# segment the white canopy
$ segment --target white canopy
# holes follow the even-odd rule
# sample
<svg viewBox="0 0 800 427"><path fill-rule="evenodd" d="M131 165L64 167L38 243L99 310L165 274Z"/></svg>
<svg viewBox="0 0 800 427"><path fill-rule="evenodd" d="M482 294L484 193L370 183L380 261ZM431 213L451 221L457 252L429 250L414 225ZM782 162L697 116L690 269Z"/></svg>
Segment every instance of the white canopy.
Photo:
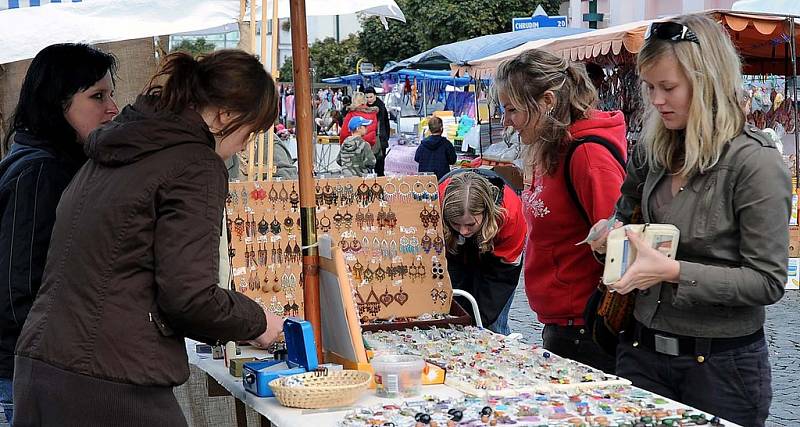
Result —
<svg viewBox="0 0 800 427"><path fill-rule="evenodd" d="M796 0L739 0L732 5L731 10L738 11L758 12L767 13L773 13L779 15L791 15L800 16L800 3Z"/></svg>
<svg viewBox="0 0 800 427"><path fill-rule="evenodd" d="M54 43L77 42L92 44L187 32L212 28L236 22L239 16L240 0L82 0L74 3L51 3L38 6L0 10L0 64L32 58L43 48ZM354 0L342 1L320 0L306 0L307 16L340 15L361 12L404 21L404 17L394 0ZM279 0L279 17L289 17L289 0ZM272 0L268 0L266 6L271 13ZM257 16L261 16L259 7ZM247 12L245 19L250 19Z"/></svg>

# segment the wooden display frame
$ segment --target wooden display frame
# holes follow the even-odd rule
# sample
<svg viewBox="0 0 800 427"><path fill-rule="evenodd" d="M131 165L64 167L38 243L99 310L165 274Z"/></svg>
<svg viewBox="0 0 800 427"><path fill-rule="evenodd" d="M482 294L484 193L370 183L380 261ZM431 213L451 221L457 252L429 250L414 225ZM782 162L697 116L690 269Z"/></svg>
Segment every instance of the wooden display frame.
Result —
<svg viewBox="0 0 800 427"><path fill-rule="evenodd" d="M452 289L447 270L436 176L330 178L316 179L317 234L330 236L344 255L359 317L364 323L377 319L413 318L425 314L437 315L450 313L452 298ZM245 294L275 314L303 317L300 213L297 181L259 182L230 183L226 207L230 240L231 287Z"/></svg>

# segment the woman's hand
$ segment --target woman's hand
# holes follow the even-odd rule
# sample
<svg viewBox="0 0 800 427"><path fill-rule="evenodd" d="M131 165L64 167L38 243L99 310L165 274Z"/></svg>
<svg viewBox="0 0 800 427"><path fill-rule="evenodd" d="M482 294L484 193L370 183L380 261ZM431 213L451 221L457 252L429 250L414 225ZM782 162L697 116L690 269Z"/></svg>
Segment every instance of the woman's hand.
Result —
<svg viewBox="0 0 800 427"><path fill-rule="evenodd" d="M249 342L252 346L259 348L266 348L279 338L283 331L283 325L284 319L265 309L264 311L267 325L265 332L255 339Z"/></svg>
<svg viewBox="0 0 800 427"><path fill-rule="evenodd" d="M679 262L670 258L653 248L642 239L639 234L626 229L626 236L637 251L636 259L620 280L613 284L609 285L609 288L621 294L626 294L636 289L644 290L665 281L672 282L677 282L680 275L680 266Z"/></svg>
<svg viewBox="0 0 800 427"><path fill-rule="evenodd" d="M591 228L590 235L586 242L590 245L593 251L604 255L606 251L606 244L608 235L612 229L615 229L620 227L624 224L616 219L613 227L609 228L609 221L606 219L601 219Z"/></svg>

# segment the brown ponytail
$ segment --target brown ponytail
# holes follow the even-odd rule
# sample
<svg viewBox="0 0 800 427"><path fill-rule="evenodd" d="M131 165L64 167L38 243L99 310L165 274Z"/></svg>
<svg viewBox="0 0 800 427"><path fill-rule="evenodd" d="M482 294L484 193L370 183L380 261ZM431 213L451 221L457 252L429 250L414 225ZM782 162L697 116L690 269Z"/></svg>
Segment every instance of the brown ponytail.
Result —
<svg viewBox="0 0 800 427"><path fill-rule="evenodd" d="M179 113L188 108L199 110L211 106L227 109L240 114L238 118L231 122L221 133L228 134L245 125L252 127L253 131L264 130L274 123L278 110L277 91L273 79L254 56L238 50L220 50L201 57L196 60L189 54L178 52L166 56L159 72L152 78L145 93L159 97L156 108Z"/></svg>

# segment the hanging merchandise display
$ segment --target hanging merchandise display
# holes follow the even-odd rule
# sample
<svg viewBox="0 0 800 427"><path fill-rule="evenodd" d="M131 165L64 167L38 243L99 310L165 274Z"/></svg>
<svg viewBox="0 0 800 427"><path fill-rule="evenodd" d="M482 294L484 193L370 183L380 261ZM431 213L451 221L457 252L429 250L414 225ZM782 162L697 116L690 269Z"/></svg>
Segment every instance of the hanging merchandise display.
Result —
<svg viewBox="0 0 800 427"><path fill-rule="evenodd" d="M445 384L469 394L480 395L487 393L499 396L512 396L522 393L547 392L559 390L573 391L592 387L628 385L629 381L603 372L571 360L560 357L544 349L476 327L458 327L450 329L411 330L400 331L364 333L365 346L377 354L402 354L419 356L433 364L447 368Z"/></svg>
<svg viewBox="0 0 800 427"><path fill-rule="evenodd" d="M594 388L576 393L557 392L522 394L511 397L477 397L471 396L447 399L429 397L396 405L391 404L369 408L354 409L337 424L341 427L382 426L404 427L437 426L441 427L510 425L521 426L694 426L700 425L719 426L726 425L717 417L711 416L643 390L627 386L618 386L606 388Z"/></svg>
<svg viewBox="0 0 800 427"><path fill-rule="evenodd" d="M406 176L400 177L346 178L318 180L316 190L318 233L329 234L343 252L350 276L359 317L364 324L379 319L390 319L400 317L428 317L450 313L452 290L445 266L444 243L438 196L438 188L435 176Z"/></svg>
<svg viewBox="0 0 800 427"><path fill-rule="evenodd" d="M227 226L230 237L229 246L229 260L231 268L231 288L246 295L276 315L302 317L303 313L301 263L302 253L300 245L301 237L299 226L299 195L296 181L230 183L226 202Z"/></svg>
<svg viewBox="0 0 800 427"><path fill-rule="evenodd" d="M403 177L335 178L318 180L315 187L317 234L329 234L343 252L348 268L359 316L365 323L380 319L427 317L440 317L450 312L452 289L447 272L436 176L407 176ZM230 240L231 288L246 294L271 312L285 316L303 316L299 203L296 180L268 182L231 183L226 204Z"/></svg>

